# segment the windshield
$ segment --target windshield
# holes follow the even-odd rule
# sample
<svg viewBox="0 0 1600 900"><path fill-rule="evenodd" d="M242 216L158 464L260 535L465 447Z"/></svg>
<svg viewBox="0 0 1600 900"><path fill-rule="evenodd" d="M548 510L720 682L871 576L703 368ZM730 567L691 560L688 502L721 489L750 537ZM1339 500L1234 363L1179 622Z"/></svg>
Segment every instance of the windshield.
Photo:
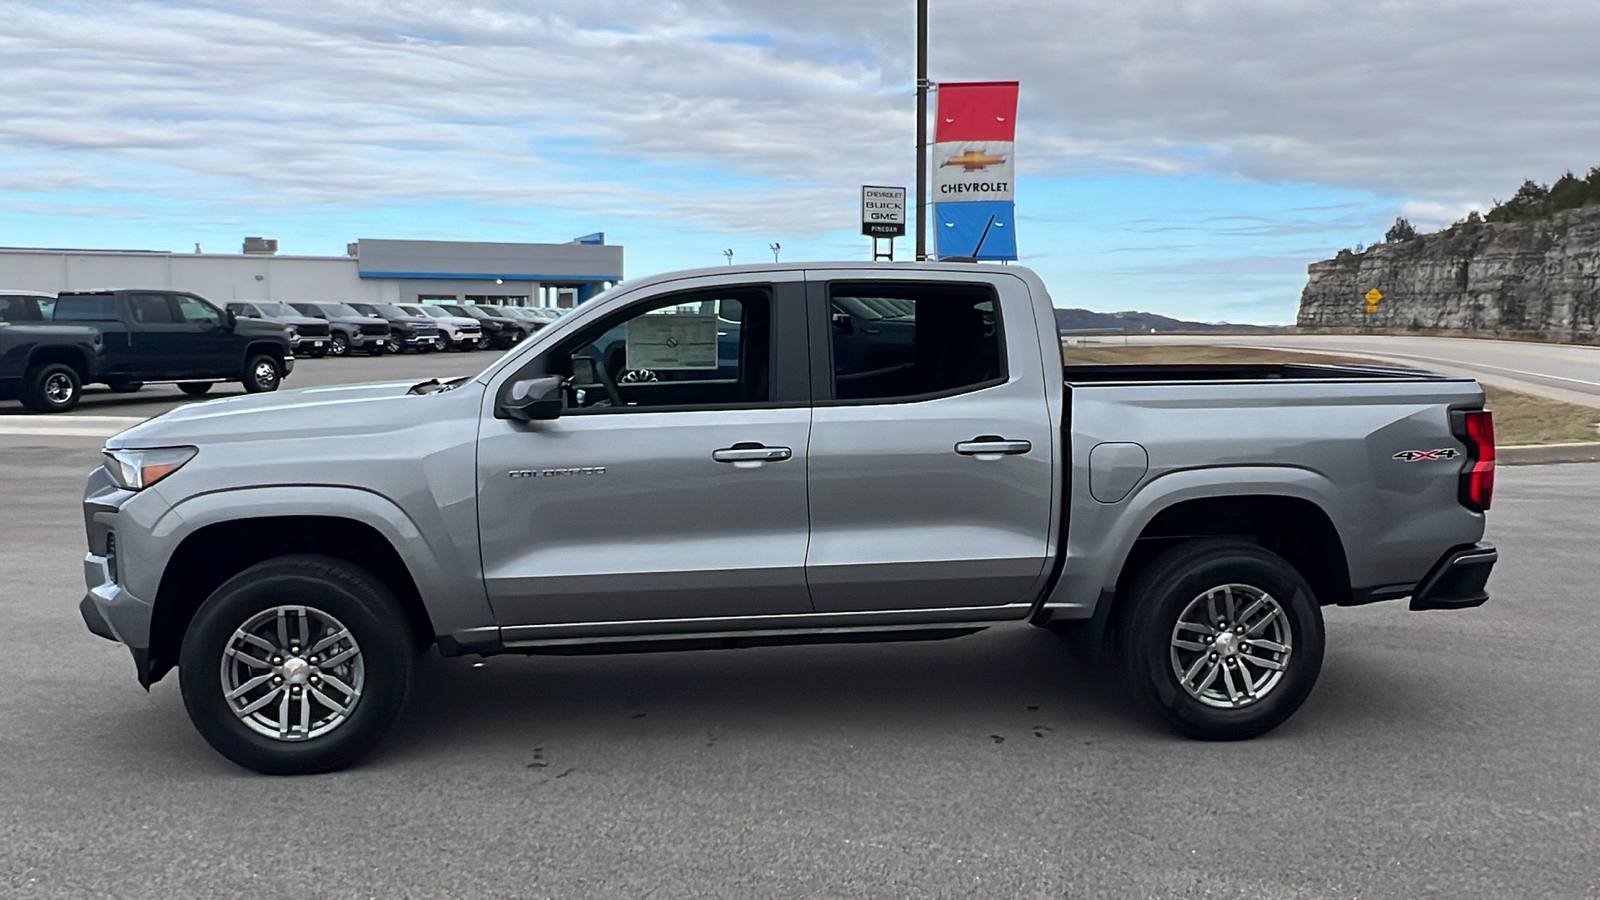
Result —
<svg viewBox="0 0 1600 900"><path fill-rule="evenodd" d="M324 308L328 311L329 315L343 317L359 317L364 315L348 304L335 302L320 304Z"/></svg>
<svg viewBox="0 0 1600 900"><path fill-rule="evenodd" d="M414 316L395 305L391 304L378 304L374 306L376 313L379 317L394 318L401 318Z"/></svg>
<svg viewBox="0 0 1600 900"><path fill-rule="evenodd" d="M294 303L288 305L301 315L324 319L328 318L328 314L316 305L309 303Z"/></svg>
<svg viewBox="0 0 1600 900"><path fill-rule="evenodd" d="M450 306L445 308L455 315L462 316L467 316L478 319L487 319L488 315L474 307L470 307Z"/></svg>
<svg viewBox="0 0 1600 900"><path fill-rule="evenodd" d="M421 306L420 308L426 315L436 318L453 318L457 316L437 306Z"/></svg>
<svg viewBox="0 0 1600 900"><path fill-rule="evenodd" d="M252 305L265 316L276 317L295 317L301 314L284 302L257 302Z"/></svg>

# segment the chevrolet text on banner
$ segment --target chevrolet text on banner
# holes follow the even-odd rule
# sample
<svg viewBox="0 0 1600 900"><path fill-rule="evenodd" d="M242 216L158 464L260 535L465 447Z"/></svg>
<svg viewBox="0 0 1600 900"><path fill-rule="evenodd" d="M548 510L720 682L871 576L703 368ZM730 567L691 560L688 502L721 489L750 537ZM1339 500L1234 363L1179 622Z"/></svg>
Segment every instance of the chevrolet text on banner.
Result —
<svg viewBox="0 0 1600 900"><path fill-rule="evenodd" d="M936 254L941 257L970 256L982 260L1017 260L1014 226L1014 133L1019 89L1018 82L939 83L932 164Z"/></svg>

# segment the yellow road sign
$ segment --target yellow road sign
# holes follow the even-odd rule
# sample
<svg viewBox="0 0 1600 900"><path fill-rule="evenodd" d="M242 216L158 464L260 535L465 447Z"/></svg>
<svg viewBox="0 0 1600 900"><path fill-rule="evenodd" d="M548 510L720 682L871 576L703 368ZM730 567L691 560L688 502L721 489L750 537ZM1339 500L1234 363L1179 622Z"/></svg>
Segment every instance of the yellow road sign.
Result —
<svg viewBox="0 0 1600 900"><path fill-rule="evenodd" d="M1366 308L1366 312L1369 314L1375 314L1377 311L1377 306L1374 304L1369 304Z"/></svg>
<svg viewBox="0 0 1600 900"><path fill-rule="evenodd" d="M1384 295L1376 287L1365 294L1365 298L1369 306L1375 306L1378 302L1382 300Z"/></svg>

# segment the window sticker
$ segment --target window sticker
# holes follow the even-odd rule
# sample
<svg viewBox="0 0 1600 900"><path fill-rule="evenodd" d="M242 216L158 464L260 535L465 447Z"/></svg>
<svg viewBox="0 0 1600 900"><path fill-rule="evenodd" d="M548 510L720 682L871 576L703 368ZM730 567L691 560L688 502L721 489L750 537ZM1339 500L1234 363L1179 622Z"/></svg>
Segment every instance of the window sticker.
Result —
<svg viewBox="0 0 1600 900"><path fill-rule="evenodd" d="M648 314L629 321L625 340L627 369L670 370L713 370L717 369L717 317L713 315L685 314Z"/></svg>

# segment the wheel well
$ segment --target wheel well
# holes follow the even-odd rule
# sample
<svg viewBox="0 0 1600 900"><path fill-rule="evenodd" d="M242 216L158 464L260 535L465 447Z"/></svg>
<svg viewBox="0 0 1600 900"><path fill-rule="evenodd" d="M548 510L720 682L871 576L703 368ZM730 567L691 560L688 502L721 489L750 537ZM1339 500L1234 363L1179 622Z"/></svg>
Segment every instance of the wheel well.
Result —
<svg viewBox="0 0 1600 900"><path fill-rule="evenodd" d="M73 368L82 383L90 382L90 372L86 355L81 350L65 347L45 347L35 351L30 355L26 371L36 367L56 363L63 363Z"/></svg>
<svg viewBox="0 0 1600 900"><path fill-rule="evenodd" d="M259 353L265 353L275 358L281 365L286 357L283 348L276 343L268 342L260 342L247 345L245 353L246 363L250 356Z"/></svg>
<svg viewBox="0 0 1600 900"><path fill-rule="evenodd" d="M1312 502L1290 496L1242 496L1206 498L1181 502L1161 511L1143 530L1123 566L1117 582L1117 594L1122 595L1145 564L1178 541L1199 537L1235 536L1251 540L1284 558L1306 579L1322 606L1350 601L1351 592L1347 559L1337 530L1325 512Z"/></svg>
<svg viewBox="0 0 1600 900"><path fill-rule="evenodd" d="M222 584L251 565L280 556L307 553L332 557L359 565L381 581L403 605L419 651L432 644L436 635L412 576L396 549L374 528L358 521L332 517L291 516L242 519L207 526L185 539L169 560L154 603L151 627L149 681L153 683L175 666L184 634L198 607Z"/></svg>

